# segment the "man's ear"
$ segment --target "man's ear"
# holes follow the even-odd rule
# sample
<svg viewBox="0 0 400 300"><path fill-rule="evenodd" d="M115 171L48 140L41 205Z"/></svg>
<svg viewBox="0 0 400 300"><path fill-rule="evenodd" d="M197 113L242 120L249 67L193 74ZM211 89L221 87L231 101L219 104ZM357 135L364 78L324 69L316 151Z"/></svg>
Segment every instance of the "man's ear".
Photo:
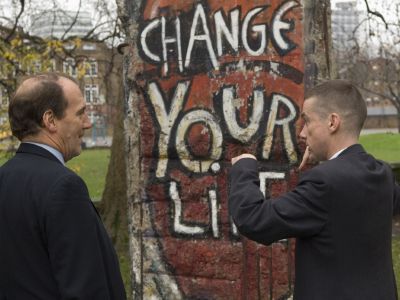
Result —
<svg viewBox="0 0 400 300"><path fill-rule="evenodd" d="M56 119L53 111L51 110L46 110L43 115L42 117L42 121L43 127L47 129L49 132L53 133L57 131Z"/></svg>
<svg viewBox="0 0 400 300"><path fill-rule="evenodd" d="M336 113L331 113L329 116L329 131L332 133L336 132L339 128L341 124L341 120L340 116Z"/></svg>

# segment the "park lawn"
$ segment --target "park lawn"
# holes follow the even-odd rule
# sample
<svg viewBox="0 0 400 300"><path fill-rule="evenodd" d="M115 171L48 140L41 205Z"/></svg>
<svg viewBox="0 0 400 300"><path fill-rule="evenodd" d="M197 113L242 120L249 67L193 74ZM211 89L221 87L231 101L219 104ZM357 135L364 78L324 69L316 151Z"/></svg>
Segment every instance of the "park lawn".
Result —
<svg viewBox="0 0 400 300"><path fill-rule="evenodd" d="M67 167L74 171L80 176L81 176L87 185L89 192L89 194L93 201L97 201L101 200L102 194L104 189L106 176L110 157L110 149L87 149L82 151L80 155L67 162ZM7 159L3 156L0 156L0 166L5 163Z"/></svg>
<svg viewBox="0 0 400 300"><path fill-rule="evenodd" d="M87 185L89 192L89 194L93 201L97 201L101 200L102 194L105 186L105 182L110 156L110 149L86 149L88 150L83 150L81 154L66 163L67 167L74 171L80 176L81 176Z"/></svg>
<svg viewBox="0 0 400 300"><path fill-rule="evenodd" d="M380 133L376 134L364 135L360 137L360 142L368 153L379 159L392 163L396 162L400 162L400 134L386 133ZM400 236L394 235L392 241L392 250L393 264L397 285L398 290L398 294L400 294Z"/></svg>
<svg viewBox="0 0 400 300"><path fill-rule="evenodd" d="M390 163L395 162L400 162L400 134L388 133L380 133L374 134L364 135L360 137L360 142L368 153L372 154L375 157Z"/></svg>

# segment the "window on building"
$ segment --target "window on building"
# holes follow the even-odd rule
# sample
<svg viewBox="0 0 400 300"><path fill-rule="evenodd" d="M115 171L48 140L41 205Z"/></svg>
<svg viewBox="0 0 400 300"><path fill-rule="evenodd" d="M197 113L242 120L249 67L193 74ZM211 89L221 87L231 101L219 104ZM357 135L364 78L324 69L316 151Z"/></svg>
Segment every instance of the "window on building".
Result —
<svg viewBox="0 0 400 300"><path fill-rule="evenodd" d="M91 104L96 104L99 102L98 91L98 85L96 84L89 84L85 85L85 97L86 103Z"/></svg>
<svg viewBox="0 0 400 300"><path fill-rule="evenodd" d="M94 124L96 121L97 113L93 112L88 112L88 116L91 124Z"/></svg>
<svg viewBox="0 0 400 300"><path fill-rule="evenodd" d="M71 76L76 77L77 73L75 61L73 58L67 58L63 63L63 72Z"/></svg>
<svg viewBox="0 0 400 300"><path fill-rule="evenodd" d="M93 60L88 60L90 61L85 62L85 75L87 76L96 77L98 73L97 61Z"/></svg>
<svg viewBox="0 0 400 300"><path fill-rule="evenodd" d="M46 66L46 70L50 72L55 72L56 70L56 63L54 59L51 59L51 60L47 62Z"/></svg>
<svg viewBox="0 0 400 300"><path fill-rule="evenodd" d="M28 66L27 70L29 74L33 74L40 73L42 69L42 65L40 61L33 61L31 65Z"/></svg>
<svg viewBox="0 0 400 300"><path fill-rule="evenodd" d="M96 45L94 44L85 44L87 43L83 44L83 50L96 50Z"/></svg>
<svg viewBox="0 0 400 300"><path fill-rule="evenodd" d="M72 44L65 44L64 47L66 50L70 50L74 49L75 45L74 47L74 44L70 43Z"/></svg>

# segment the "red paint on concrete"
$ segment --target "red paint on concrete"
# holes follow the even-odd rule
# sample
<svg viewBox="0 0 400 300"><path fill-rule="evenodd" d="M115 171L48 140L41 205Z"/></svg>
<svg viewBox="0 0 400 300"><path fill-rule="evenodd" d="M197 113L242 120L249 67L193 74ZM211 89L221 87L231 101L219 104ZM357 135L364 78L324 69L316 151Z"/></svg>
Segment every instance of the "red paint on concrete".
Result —
<svg viewBox="0 0 400 300"><path fill-rule="evenodd" d="M274 75L270 72L256 72L250 69L222 73L214 70L195 74L178 74L177 63L171 62L170 67L171 71L167 78L162 76L161 67L146 62L142 83L145 90L150 82L157 82L165 98L165 104L168 108L176 85L183 80L190 80L191 84L184 107L171 130L172 134L167 157L160 157L157 149L157 145L160 129L149 99L140 104L141 122L141 161L144 180L143 194L146 198L146 206L150 212L152 228L145 231L145 236L158 238L165 263L178 284L180 290L186 299L271 299L276 299L288 293L293 287L294 261L293 242L279 242L269 247L259 245L244 238L234 236L229 218L227 204L228 186L227 175L231 158L243 152L252 152L260 158L262 171L285 172L285 180L269 180L266 185L267 191L271 196L276 197L293 187L298 177L294 166L290 164L285 153L282 128L277 128L274 133L274 142L270 159L264 161L260 155L260 150L266 137L265 128L268 117L268 109L273 94L282 94L291 99L299 113L303 98L304 85L287 77ZM176 128L184 114L197 109L204 109L215 116L223 134L222 155L219 162L221 169L214 173L210 171L198 174L189 171L180 161L174 146ZM263 127L250 142L242 143L232 138L228 131L222 114L221 91L225 86L234 86L236 90L236 97L240 98L243 104L238 111L238 118L241 124L246 125L251 111L250 100L255 88L264 88L266 108L263 121ZM272 45L269 37L267 52L259 57L250 57L242 48L237 55L227 54L218 59L219 63L232 62L270 61L285 64L302 73L304 69L303 62L302 27L302 7L297 7L285 15L285 19L294 21L294 30L287 33L287 38L297 44L296 48L284 56L280 56ZM253 24L270 24L273 14L284 1L204 1L208 6L208 16L210 25L215 12L220 9L226 13L237 6L241 6L241 21L248 11L260 5L269 5L267 9L253 20ZM149 20L163 15L172 18L192 9L195 2L170 0L161 1L148 1L144 8L143 20ZM193 159L205 159L210 153L212 134L207 126L199 123L192 126L185 139ZM174 205L169 193L170 182L176 182L182 206L181 222L193 226L204 226L206 232L201 235L190 235L174 232ZM209 196L210 189L216 189L218 206L218 223L219 237L214 237L211 228L211 214ZM156 178L155 171L158 161L168 158L168 167L164 178ZM299 120L291 128L296 136L300 129ZM279 118L287 117L287 111L280 109ZM297 150L297 142L293 141Z"/></svg>

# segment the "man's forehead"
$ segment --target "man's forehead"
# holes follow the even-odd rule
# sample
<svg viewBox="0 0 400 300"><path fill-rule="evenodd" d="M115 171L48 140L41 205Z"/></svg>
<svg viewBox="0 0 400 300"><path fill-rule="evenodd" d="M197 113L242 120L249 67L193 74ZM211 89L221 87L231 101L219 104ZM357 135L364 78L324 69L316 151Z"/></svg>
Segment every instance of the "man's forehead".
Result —
<svg viewBox="0 0 400 300"><path fill-rule="evenodd" d="M304 118L310 117L310 113L311 115L314 111L315 113L315 107L317 99L314 97L309 97L304 100L301 112L301 117Z"/></svg>
<svg viewBox="0 0 400 300"><path fill-rule="evenodd" d="M63 89L66 101L68 102L67 108L75 111L79 111L85 108L86 107L86 103L84 99L81 91L78 85L76 84L72 81L71 81L65 85L63 85Z"/></svg>
<svg viewBox="0 0 400 300"><path fill-rule="evenodd" d="M311 108L314 101L313 102L313 98L306 98L303 103L302 110L302 112L308 111Z"/></svg>
<svg viewBox="0 0 400 300"><path fill-rule="evenodd" d="M59 84L63 90L64 94L66 98L75 98L83 94L79 86L73 81L67 78L60 78Z"/></svg>

